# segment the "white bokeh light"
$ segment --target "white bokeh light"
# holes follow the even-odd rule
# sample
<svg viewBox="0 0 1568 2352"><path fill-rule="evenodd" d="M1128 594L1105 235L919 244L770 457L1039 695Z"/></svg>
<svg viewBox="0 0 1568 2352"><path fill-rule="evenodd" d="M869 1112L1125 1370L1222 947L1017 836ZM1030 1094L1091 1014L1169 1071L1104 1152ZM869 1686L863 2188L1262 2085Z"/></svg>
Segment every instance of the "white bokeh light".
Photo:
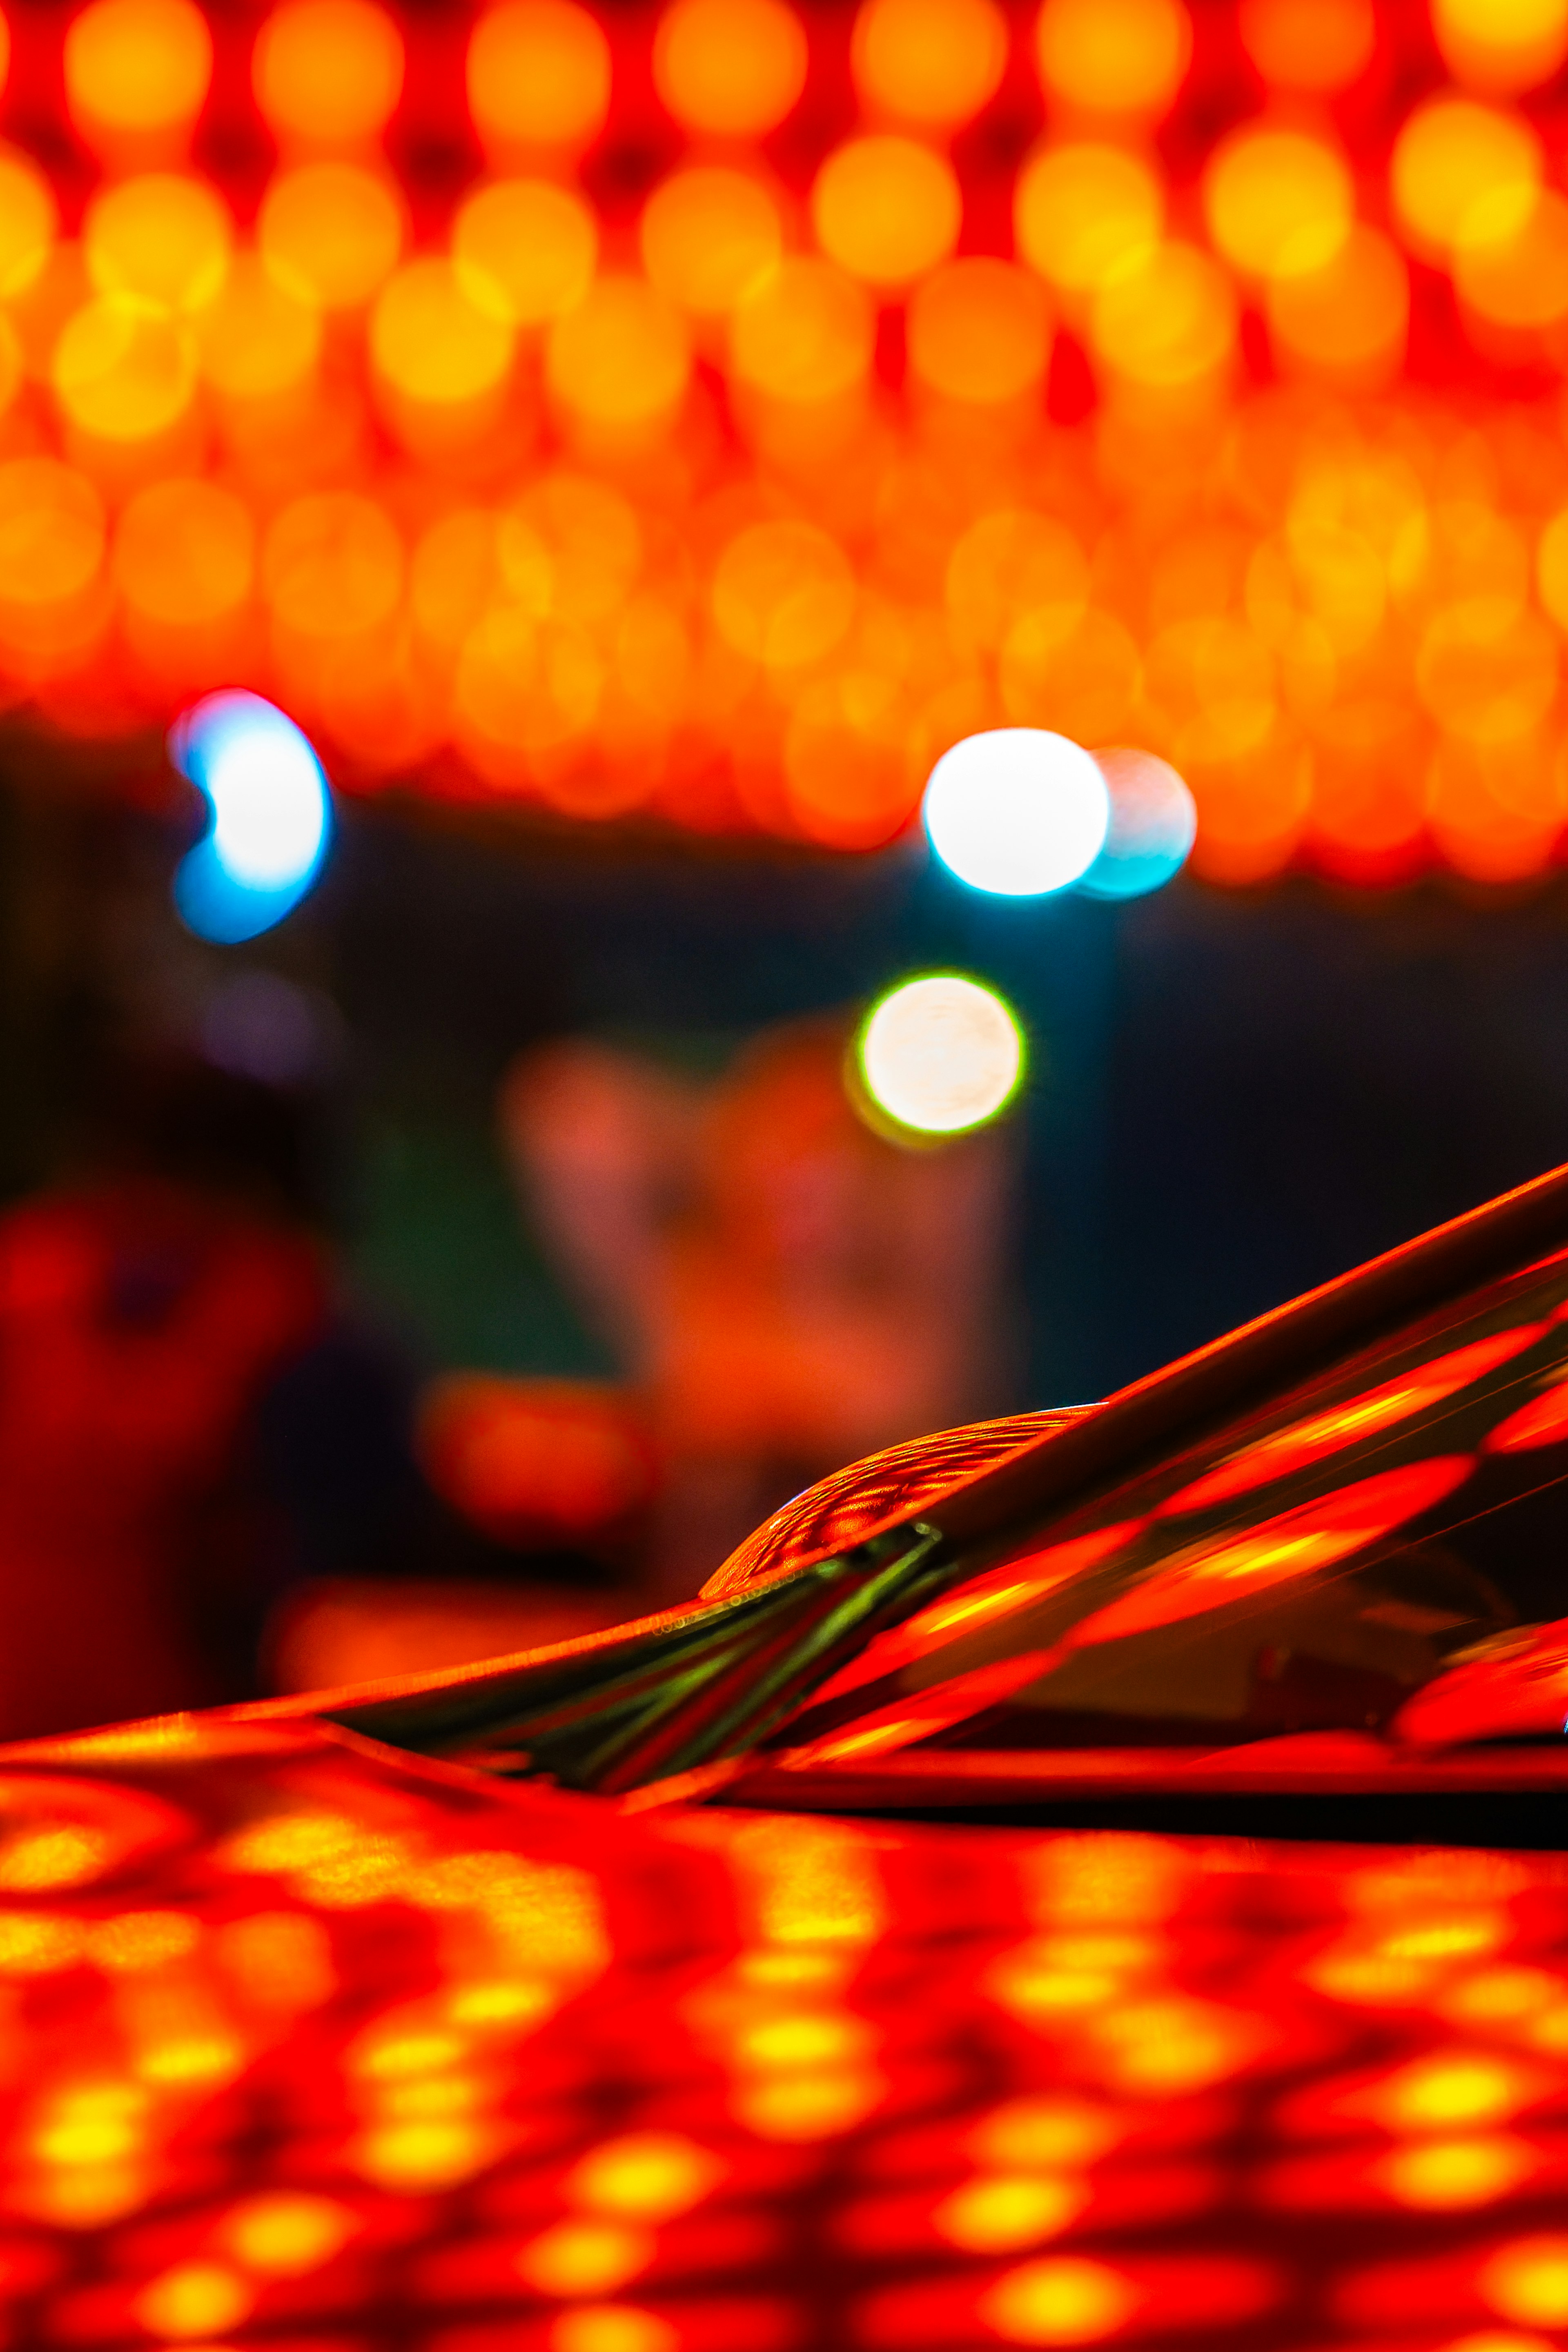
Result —
<svg viewBox="0 0 1568 2352"><path fill-rule="evenodd" d="M927 1136L955 1135L984 1124L1003 1109L1017 1089L1024 1069L1024 1042L1014 1016L998 994L973 981L948 972L912 980L890 991L873 1009L859 1037L858 1056L860 1077L873 1106L900 1127Z"/></svg>
<svg viewBox="0 0 1568 2352"><path fill-rule="evenodd" d="M1039 896L1066 887L1086 872L1105 845L1110 820L1110 800L1105 779L1090 754L1067 738L1045 730L1021 728L992 730L966 738L942 755L931 772L924 797L924 822L934 851L956 877L974 888L1002 896Z"/></svg>
<svg viewBox="0 0 1568 2352"><path fill-rule="evenodd" d="M327 795L320 764L306 737L285 715L256 698L248 708L228 711L209 725L199 778L214 809L213 844L222 865L235 881L251 888L275 889L304 877L312 870L323 845L328 821Z"/></svg>

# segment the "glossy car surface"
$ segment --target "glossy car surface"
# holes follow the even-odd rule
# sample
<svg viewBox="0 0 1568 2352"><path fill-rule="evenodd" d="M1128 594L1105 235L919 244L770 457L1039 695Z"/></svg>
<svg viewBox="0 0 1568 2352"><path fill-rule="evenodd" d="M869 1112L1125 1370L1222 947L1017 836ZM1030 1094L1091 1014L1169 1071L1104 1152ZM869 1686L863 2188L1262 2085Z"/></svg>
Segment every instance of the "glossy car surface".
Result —
<svg viewBox="0 0 1568 2352"><path fill-rule="evenodd" d="M0 1979L8 2065L0 2168L0 2281L15 2344L587 2352L1102 2344L1525 2352L1568 2342L1568 1868L1562 1858L1568 1647L1568 1178L1559 1173L1089 1410L952 1433L830 1479L760 1532L687 1611L468 1674L33 1745L5 1759Z"/></svg>

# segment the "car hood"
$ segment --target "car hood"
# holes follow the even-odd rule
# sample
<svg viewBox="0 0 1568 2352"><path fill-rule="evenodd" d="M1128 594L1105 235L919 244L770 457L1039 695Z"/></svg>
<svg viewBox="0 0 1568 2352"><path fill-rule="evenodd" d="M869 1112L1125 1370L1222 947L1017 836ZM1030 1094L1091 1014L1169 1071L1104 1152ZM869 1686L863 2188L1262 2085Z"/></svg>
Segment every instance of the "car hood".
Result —
<svg viewBox="0 0 1568 2352"><path fill-rule="evenodd" d="M1568 2322L1563 2106L1568 2083L1568 1875L1557 1856L848 1821L582 1797L401 1754L329 1723L179 1719L10 1751L0 1790L0 1968L9 2057L0 2176L5 2287L14 2343L115 2347L153 2341L324 2352L399 2344L442 2352L803 2352L1146 2342L1248 2347L1542 2347Z"/></svg>

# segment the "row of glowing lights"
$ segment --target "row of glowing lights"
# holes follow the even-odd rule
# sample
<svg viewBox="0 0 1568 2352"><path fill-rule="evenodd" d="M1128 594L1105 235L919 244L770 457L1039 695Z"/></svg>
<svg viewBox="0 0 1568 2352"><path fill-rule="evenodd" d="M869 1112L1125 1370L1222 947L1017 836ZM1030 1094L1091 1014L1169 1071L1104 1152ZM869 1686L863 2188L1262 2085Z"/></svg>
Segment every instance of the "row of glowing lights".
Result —
<svg viewBox="0 0 1568 2352"><path fill-rule="evenodd" d="M601 268L599 223L571 179L574 156L603 126L611 57L603 31L573 0L504 0L477 25L469 44L469 104L498 173L458 208L447 252L401 259L407 236L401 196L372 146L403 78L401 37L371 0L287 0L257 37L256 89L285 154L257 215L255 253L236 258L234 224L221 193L192 173L165 168L111 177L88 208L78 278L47 270L58 226L48 182L20 155L0 164L0 290L12 303L0 380L13 396L29 368L47 376L67 425L93 442L136 445L173 431L205 378L217 400L255 405L306 385L321 363L322 319L362 320L386 424L420 457L443 457L492 431L511 384L520 338L545 330L545 385L569 427L624 437L662 431L682 408L696 357L721 356L740 394L799 410L845 398L873 368L877 300L907 295L909 366L927 393L984 409L1019 401L1041 383L1057 310L1084 335L1111 389L1166 399L1221 384L1237 349L1239 292L1262 304L1280 363L1358 390L1393 380L1403 361L1409 307L1408 272L1395 243L1359 214L1352 165L1325 127L1265 118L1222 141L1202 173L1199 207L1212 251L1167 229L1165 189L1138 134L1175 92L1131 70L1150 57L1184 64L1185 18L1175 0L1121 0L1150 23L1126 58L1128 85L1076 89L1062 58L1097 59L1090 0L1047 0L1037 31L1041 68L1055 96L1095 111L1107 136L1049 139L1019 173L1013 211L1018 264L983 255L955 259L964 197L942 141L992 94L1005 55L1005 26L992 0L864 0L855 49L871 128L840 144L818 167L805 206L816 254L793 252L792 200L757 167L717 155L672 174L647 200L637 233L639 268ZM1450 269L1475 340L1493 356L1541 355L1568 316L1568 202L1549 185L1542 139L1516 110L1450 90L1418 105L1394 141L1387 192L1398 236L1415 257ZM211 42L192 0L92 0L66 39L68 98L78 124L114 155L100 118L166 18L181 43ZM805 36L779 0L676 0L661 28L672 105L688 47L695 73L736 34L788 61ZM779 86L752 121L763 129L799 95L799 76L781 64ZM923 70L947 66L937 91L899 71L906 48ZM343 49L345 94L315 60Z"/></svg>
<svg viewBox="0 0 1568 2352"><path fill-rule="evenodd" d="M1052 2243L1098 2208L1107 2158L1137 2196L1140 2126L1153 2120L1164 2144L1150 2177L1156 2222L1171 2222L1170 2125L1199 2102L1191 2179L1196 2210L1220 2203L1198 2147L1222 2130L1207 2099L1250 2065L1275 2012L1175 1981L1170 1965L1188 1894L1213 1891L1188 1852L1143 1837L1037 1843L1012 1858L1034 1932L990 1955L977 1992L1047 2052L1071 2045L1074 2084L1013 2096L935 2136L895 2199L849 2192L837 2210L859 2253L918 2259L940 2249L1004 2266L896 2282L859 2307L861 2341L909 2343L912 2298L938 2298L954 2341L976 2311L991 2336L1023 2344L1097 2342L1157 2307L1221 2326L1270 2307L1283 2283L1266 2259L1082 2254ZM562 2151L551 2191L515 2233L495 2224L424 2282L446 2300L524 2288L557 2303L550 2352L675 2352L684 2335L648 2306L659 2232L719 2196L768 2193L744 2168L769 2144L805 2154L874 2119L912 2039L867 2015L857 1977L894 1921L874 1841L847 1823L778 1819L727 1825L720 1848L735 1885L745 1937L727 1966L687 1992L673 2017L725 2074L734 2131L636 2127ZM1565 1989L1508 1900L1532 1894L1528 1873L1446 1857L1368 1865L1332 1882L1345 1917L1300 1961L1300 1983L1370 2024L1384 2011L1410 2027L1403 2050L1289 2095L1274 2116L1281 2145L1255 2168L1262 2210L1331 2213L1389 2205L1459 2221L1531 2189L1549 2153L1526 2119L1557 2091ZM281 1873L295 1896L330 1913L401 1898L460 1928L437 1991L371 2015L342 2054L351 2100L372 2129L349 2153L361 2179L395 2196L458 2188L495 2160L489 2113L511 2086L525 2039L612 1959L594 1874L505 1852L429 1853L423 1841L309 1810L264 1820L216 1849L226 1871ZM146 2203L159 2137L241 2068L168 2069L174 2008L221 2015L235 1997L272 2040L335 1990L330 1943L317 1916L274 1909L211 1929L182 1912L106 1918L89 1956L66 1932L57 1949L0 1950L5 1974L42 1979L86 1957L110 1976L129 2072L70 2064L37 2088L23 2150L22 2212L72 2230L113 2225ZM333 2194L281 2184L195 2213L152 2253L161 2269L115 2265L125 2317L157 2340L193 2343L247 2323L374 2233L375 2208L357 2187ZM1568 2240L1514 2227L1444 2274L1442 2263L1348 2263L1334 2297L1364 2327L1409 2321L1401 2298L1449 2296L1427 2340L1460 2352L1545 2352L1540 2335L1568 2319ZM29 1894L69 1885L69 1854L94 1835L75 1823L14 1842ZM72 1919L10 1911L6 1927L70 1929ZM402 2145L402 2167L366 2158L384 2137ZM490 1883L510 1888L522 1912L496 1911ZM1426 2018L1441 2021L1447 2046L1424 2047Z"/></svg>
<svg viewBox="0 0 1568 2352"><path fill-rule="evenodd" d="M462 505L425 530L407 574L417 659L393 646L405 565L394 517L355 491L285 502L257 551L252 503L272 509L333 436L333 402L309 390L363 313L385 416L438 482L458 443L494 425L518 340L544 331L544 378L565 422L614 437L664 427L684 394L693 352L727 352L765 461L787 456L808 504L810 474L777 434L859 397L871 365L875 299L908 287L910 373L996 454L1008 408L1038 389L1055 310L1085 331L1110 385L1181 405L1223 373L1237 335L1234 280L1199 246L1165 234L1165 193L1136 131L1169 105L1186 58L1187 24L1174 0L1125 0L1131 14L1051 0L1034 28L1049 91L1097 112L1102 134L1047 142L1015 191L1019 265L991 257L944 259L960 199L940 138L984 103L1002 68L1006 28L987 0L867 0L856 22L855 70L867 116L898 126L847 142L822 166L808 204L821 253L786 253L785 197L730 149L667 180L642 215L642 274L598 269L598 225L570 181L571 157L603 124L614 60L600 27L568 0L511 0L479 21L468 54L481 133L500 174L459 209L447 253L397 266L405 235L397 192L365 148L397 101L402 37L370 0L287 0L257 38L255 89L285 160L261 206L256 252L237 255L222 198L178 170L113 178L89 208L81 251L58 244L47 184L20 157L0 163L0 281L11 288L12 385L31 369L53 382L77 472L29 456L0 467L0 520L14 548L0 601L0 658L26 684L91 670L118 594L137 691L179 699L214 677L252 674L243 637L258 572L286 700L335 702L323 723L372 763L389 677L411 706L390 724L394 769L453 736L482 774L602 814L646 795L643 738L670 731L692 648L668 599L629 612L612 665L636 709L634 757L606 736L604 778L558 780L561 744L592 734L606 656L572 635L545 643L563 599L537 531ZM847 654L857 583L833 534L802 521L742 530L720 559L711 590L718 635L784 691L805 680L799 709L774 717L786 814L746 813L847 846L884 840L905 820L920 761L860 674L813 687L823 661ZM1379 230L1357 220L1350 169L1321 129L1265 124L1240 131L1212 157L1200 194L1212 243L1302 363L1359 385L1398 364L1406 302L1403 259ZM1448 95L1417 109L1394 144L1391 193L1405 243L1452 266L1473 326L1538 338L1568 302L1568 216L1526 120L1491 98ZM1352 573L1363 551L1308 530L1277 581L1248 582L1248 645L1193 655L1213 688L1221 764L1267 734L1277 667L1289 700L1329 709L1388 598ZM93 0L67 35L67 94L78 129L114 168L189 131L210 71L210 36L190 0ZM759 136L799 97L805 37L781 0L678 0L660 21L655 75L671 112L704 138ZM1459 612L1441 612L1394 689L1467 744L1529 732L1556 686L1552 635L1487 578ZM1030 598L997 652L1003 711L1051 725L1064 671L1137 699L1139 649L1113 614L1092 610L1064 546L1016 551ZM1437 782L1439 846L1468 871L1527 871L1549 856L1560 813L1513 772ZM1258 2L1241 27L1277 87L1324 89L1364 64L1372 17L1353 6L1310 10L1310 37L1289 47L1289 6ZM1278 867L1300 832L1300 760L1250 782L1237 841L1205 803L1208 867L1241 880ZM228 481L200 480L179 436L202 381L222 417ZM1568 609L1562 530L1541 543L1541 595L1554 616ZM1425 808L1367 815L1373 867L1386 832L1419 836ZM155 478L121 507L110 566L96 474L117 506L143 462ZM1468 57L1463 9L1441 18L1454 69L1496 88ZM635 517L606 488L600 535L636 534ZM1482 12L1506 49L1508 11ZM606 581L625 551L597 553Z"/></svg>
<svg viewBox="0 0 1568 2352"><path fill-rule="evenodd" d="M1196 832L1194 802L1175 771L1152 754L1126 748L1093 755L1047 730L1009 728L966 738L936 762L924 794L925 826L934 854L958 880L985 894L1039 899L1075 886L1089 896L1114 901L1143 895L1164 885L1184 865ZM203 938L228 944L257 936L282 919L310 889L329 851L331 818L326 775L306 735L276 707L241 689L208 696L179 720L169 740L172 761L206 800L211 824L175 875L174 901L187 926ZM949 1137L970 1131L1001 1115L1022 1086L1026 1058L1022 1030L998 993L962 974L931 974L901 983L873 1006L856 1042L855 1070L868 1108L901 1136Z"/></svg>

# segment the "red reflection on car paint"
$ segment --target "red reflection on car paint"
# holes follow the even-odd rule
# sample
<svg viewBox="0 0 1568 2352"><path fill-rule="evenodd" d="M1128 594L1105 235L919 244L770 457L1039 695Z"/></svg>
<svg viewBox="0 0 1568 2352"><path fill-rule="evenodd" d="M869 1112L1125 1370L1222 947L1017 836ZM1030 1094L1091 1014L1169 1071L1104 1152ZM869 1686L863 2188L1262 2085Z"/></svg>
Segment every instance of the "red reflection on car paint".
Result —
<svg viewBox="0 0 1568 2352"><path fill-rule="evenodd" d="M1406 1700L1389 1727L1392 1738L1415 1748L1440 1748L1480 1739L1510 1738L1562 1738L1568 1715L1568 1618L1497 1637L1484 1645L1484 1654L1460 1660Z"/></svg>
<svg viewBox="0 0 1568 2352"><path fill-rule="evenodd" d="M1550 1326L1550 1318L1475 1340L1394 1380L1292 1423L1241 1449L1164 1502L1161 1515L1193 1511L1246 1492L1382 1431L1454 1395L1532 1344Z"/></svg>
<svg viewBox="0 0 1568 2352"><path fill-rule="evenodd" d="M837 1698L1033 1604L1131 1541L1146 1522L1132 1518L1019 1558L962 1582L897 1626L875 1637L860 1654L811 1696L814 1706Z"/></svg>
<svg viewBox="0 0 1568 2352"><path fill-rule="evenodd" d="M1334 1565L1433 1507L1464 1482L1474 1467L1471 1455L1437 1456L1373 1475L1247 1528L1243 1534L1205 1538L1163 1561L1123 1594L1072 1628L1063 1638L1063 1650L1099 1643L1180 1621L1250 1592Z"/></svg>

